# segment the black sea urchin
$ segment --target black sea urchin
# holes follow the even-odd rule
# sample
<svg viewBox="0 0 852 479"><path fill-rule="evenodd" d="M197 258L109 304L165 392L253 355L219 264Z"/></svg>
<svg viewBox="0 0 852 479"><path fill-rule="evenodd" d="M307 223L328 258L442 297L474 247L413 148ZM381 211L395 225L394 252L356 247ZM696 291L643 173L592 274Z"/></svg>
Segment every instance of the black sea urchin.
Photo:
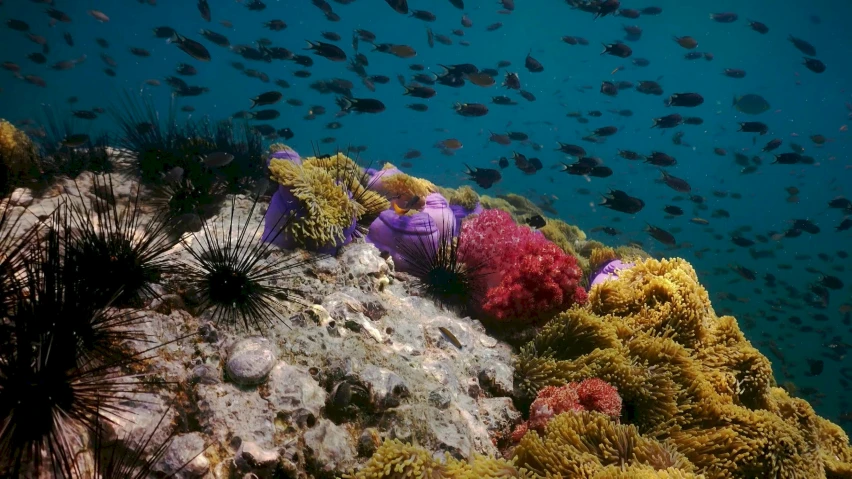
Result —
<svg viewBox="0 0 852 479"><path fill-rule="evenodd" d="M92 178L95 199L90 201L81 200L70 207L74 232L68 239L68 269L74 269L79 280L83 282L82 293L86 294L86 299L97 307L103 307L108 305L123 306L136 303L145 296L157 296L152 286L160 280L162 274L170 270L171 261L167 254L177 241L169 237L170 224L165 214L161 213L146 221L140 208L140 195L137 191L123 206L119 206L111 177L101 178L95 174ZM97 221L91 219L92 213Z"/></svg>
<svg viewBox="0 0 852 479"><path fill-rule="evenodd" d="M191 234L198 246L186 244L187 250L194 260L187 267L187 278L191 283L191 292L199 301L199 311L213 310L211 315L214 321L231 326L243 325L246 329L253 327L259 330L272 323L273 318L280 318L280 314L273 303L275 298L303 303L298 290L282 285L295 276L294 269L314 261L310 258L301 261L293 256L273 258L276 253L271 250L274 237L262 242L259 233L262 221L253 228L250 223L258 201L255 197L242 225L236 217L236 197L232 197L229 215L223 213L219 229L211 220L203 223L203 235ZM287 226L275 227L276 236ZM291 217L285 216L278 220L282 222L290 221Z"/></svg>
<svg viewBox="0 0 852 479"><path fill-rule="evenodd" d="M75 459L76 452L82 449L82 436L85 430L93 430L97 421L108 421L110 416L121 416L124 409L121 403L127 393L133 392L133 386L124 379L128 376L113 365L77 364L76 358L69 358L66 354L74 349L62 346L69 339L57 330L43 328L44 324L13 317L14 326L2 340L4 345L0 350L0 449L0 474L4 477L37 477L40 470L52 470L54 477L79 475ZM26 309L27 298L21 295L15 310Z"/></svg>
<svg viewBox="0 0 852 479"><path fill-rule="evenodd" d="M453 237L454 223L439 226L439 237L435 242L430 235L419 235L412 239L398 242L398 250L410 266L410 272L417 280L416 285L424 295L435 300L443 307L464 313L477 303L485 292L484 278L488 274L483 272L486 265L479 262L471 263L463 261L465 244L462 244L461 237Z"/></svg>
<svg viewBox="0 0 852 479"><path fill-rule="evenodd" d="M2 200L0 204L0 321L10 311L16 295L19 289L19 278L24 262L23 254L37 232L38 224L23 231L21 221L23 213L15 211L8 200Z"/></svg>

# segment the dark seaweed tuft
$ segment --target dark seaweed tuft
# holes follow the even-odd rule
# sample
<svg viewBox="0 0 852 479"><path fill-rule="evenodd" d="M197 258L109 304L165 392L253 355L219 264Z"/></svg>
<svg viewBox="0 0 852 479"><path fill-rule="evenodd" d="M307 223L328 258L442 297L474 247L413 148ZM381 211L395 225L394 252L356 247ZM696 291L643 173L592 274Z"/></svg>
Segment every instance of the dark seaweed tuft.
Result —
<svg viewBox="0 0 852 479"><path fill-rule="evenodd" d="M116 168L110 157L108 149L110 142L109 136L105 134L96 135L80 146L69 146L65 143L66 139L76 134L89 134L88 127L80 127L69 113L59 113L53 108L45 105L43 115L44 119L46 136L39 141L42 157L43 183L47 185L52 184L56 178L61 177L75 178L85 171L101 174L114 172Z"/></svg>
<svg viewBox="0 0 852 479"><path fill-rule="evenodd" d="M453 224L441 226L437 245L431 241L431 236L418 235L415 240L398 242L398 247L401 254L411 266L410 274L417 278L416 287L426 296L434 300L443 307L465 314L481 300L485 293L485 263L468 263L463 260L466 245L462 243L461 237L453 237Z"/></svg>
<svg viewBox="0 0 852 479"><path fill-rule="evenodd" d="M242 225L236 215L236 199L232 196L230 214L223 214L219 228L213 221L205 221L200 235L192 234L194 245L187 245L187 250L194 260L186 265L187 279L191 284L191 292L198 300L198 314L209 310L214 321L228 326L262 330L276 319L282 319L274 300L279 299L305 304L300 291L285 285L295 277L294 270L315 260L315 256L302 261L294 255L281 256L271 249L274 237L262 242L259 233L262 223L253 228L250 223L258 201L256 196ZM287 216L277 220L275 237L283 230L293 216Z"/></svg>

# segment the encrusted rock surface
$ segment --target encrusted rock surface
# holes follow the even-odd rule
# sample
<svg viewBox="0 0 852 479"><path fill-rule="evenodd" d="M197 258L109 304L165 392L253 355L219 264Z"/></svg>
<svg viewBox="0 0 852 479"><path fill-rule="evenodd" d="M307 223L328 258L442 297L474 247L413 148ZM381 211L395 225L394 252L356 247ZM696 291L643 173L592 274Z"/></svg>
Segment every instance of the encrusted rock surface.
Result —
<svg viewBox="0 0 852 479"><path fill-rule="evenodd" d="M512 403L512 348L488 335L481 323L440 308L430 300L417 296L406 275L395 274L392 261L383 258L375 247L357 240L333 257L320 258L291 272L308 305L285 301L278 303L281 314L263 331L246 330L238 325L217 324L206 317L192 316L191 303L168 295L149 303L145 331L158 343L188 336L148 354L155 357L142 365L147 376L176 386L151 390L140 401L128 402L127 407L140 415L135 422L118 421L113 437L137 439L157 423L165 410L171 407L157 437L178 432L162 463L163 472L189 461L180 477L231 478L252 474L258 477L334 477L365 461L383 439L398 438L461 458L475 452L492 456L498 453L495 445L521 420ZM88 177L82 174L77 182L63 185L66 190L87 195ZM49 213L55 200L35 198L29 208ZM247 198L237 197L237 216L244 218L252 204ZM163 293L181 281L180 275L164 278ZM170 253L176 260L190 259L181 244ZM140 342L129 345L140 351L151 347L151 343ZM262 221L262 212L257 209L251 222Z"/></svg>

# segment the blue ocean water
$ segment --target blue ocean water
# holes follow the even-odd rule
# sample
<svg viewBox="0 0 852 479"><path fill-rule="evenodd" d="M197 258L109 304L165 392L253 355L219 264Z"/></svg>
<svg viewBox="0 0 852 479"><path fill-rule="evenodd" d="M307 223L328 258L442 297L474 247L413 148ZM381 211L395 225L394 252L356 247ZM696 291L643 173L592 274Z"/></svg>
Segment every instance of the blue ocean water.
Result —
<svg viewBox="0 0 852 479"><path fill-rule="evenodd" d="M52 26L42 1L4 0L0 8L2 60L20 65L20 74L43 77L47 87L33 85L7 71L0 72L0 116L14 122L39 118L44 104L63 112L113 106L126 91L151 97L164 117L171 103L196 109L179 117L224 119L250 107L250 98L274 89L304 105L275 104L282 117L267 123L296 133L287 143L306 154L323 138L335 138L320 149L331 152L336 145L365 145L364 160L400 164L409 149L423 152L406 171L446 186L466 184L465 167L498 168L496 160L515 151L543 160L544 169L528 176L511 165L488 194L518 193L538 202L546 197L564 220L577 225L595 239L614 245L635 241L657 256L682 256L694 264L719 313L734 314L752 342L772 360L779 384L790 380L820 413L852 430L852 405L847 398L852 382L852 361L844 355L852 345L850 260L837 253L851 250L852 231L834 232L843 219L842 211L827 208L830 199L849 193L852 167L848 156L852 69L847 57L852 41L846 26L852 5L822 1L622 1L622 8L662 7L662 14L629 19L613 15L597 19L560 1L519 0L514 11L501 13L502 6L493 0L466 0L463 12L446 0L410 0L410 8L432 11L438 20L429 23L394 12L383 0L356 0L348 4L329 3L341 20L332 23L311 1L266 1L264 11L249 11L242 2L211 0L212 22L203 20L194 1L55 1L53 6L72 19ZM438 95L426 101L406 96L396 77L401 74L410 81L412 64L423 64L427 72L442 73L441 65L467 63L493 69L501 59L513 63L503 71L518 72L524 89L537 97L533 103L500 86L435 87ZM362 40L359 50L369 58L368 74L391 77L371 92L343 62L334 62L302 50L308 40L322 40L321 32L337 32L343 39L337 43L352 59L351 37L356 28L374 32L377 42L410 45L418 54L409 60L374 51ZM308 69L289 61L253 62L201 38L200 28L222 33L234 44L250 45L262 38L315 60ZM381 99L387 110L378 114L350 114L336 119L335 95L322 95L308 87L315 81L335 78L352 81L354 97ZM646 154L663 150L679 162L666 170L692 184L692 194L703 197L705 207L655 181L661 176L657 167L618 157L619 148ZM556 151L557 141L581 145L615 171L608 179L568 175L554 168L573 160ZM773 251L774 258L757 259L729 240L735 229L747 238L788 231L794 219L811 219L822 231L755 244L754 249ZM192 64L199 72L185 81L211 89L199 97L172 99L168 86L150 86L144 81L173 75L178 63ZM208 47L213 60L201 63L151 32L157 26L168 26ZM645 209L633 216L599 207L601 193L618 188L646 201ZM778 165L760 148L773 137L785 141L777 152L789 152L791 142L800 144L816 164ZM665 95L650 96L628 89L611 98L598 92L602 81L659 81ZM834 291L824 309L803 302L821 273L839 277L846 286ZM792 34L813 44L828 70L818 75L802 65L803 55L786 39ZM772 107L756 117L732 109L732 98L751 92L765 97ZM9 19L22 20L50 46L46 64L38 65L26 57L43 49L24 34L5 26ZM672 113L701 117L705 123L668 130L651 129L652 119ZM95 121L75 120L77 132L119 134L112 117L103 114ZM699 92L706 101L696 108L668 108L662 103L671 93ZM695 51L712 53L713 59L684 60L685 51L671 37L687 35L699 41ZM488 141L489 132L525 131L531 140L504 146ZM670 249L656 242L643 230L650 223L675 234L678 245ZM452 110L455 102L488 104L487 116L466 119ZM601 54L601 44L621 40L633 47L633 57L623 59ZM735 151L764 160L754 173L744 175L732 156ZM597 145L580 139L596 128L611 125L620 131ZM766 135L736 132L740 121L762 121L770 127ZM266 84L231 67L233 61L267 74L272 81ZM464 146L449 157L433 145L447 139L459 139ZM453 45L427 45L427 29L452 38ZM531 73L523 67L528 52L546 67L542 73ZM624 25L638 25L644 31L639 41L625 41ZM714 22L708 14L733 11L740 17L733 23ZM758 279L746 281L730 268L736 264L755 271ZM51 64L87 56L71 70L53 70ZM808 377L808 359L825 361L822 374ZM511 107L491 104L492 96L505 94L519 102ZM102 52L116 59L115 77L106 76ZM747 18L765 23L771 30L763 36L748 27ZM273 18L283 20L288 28L274 33L262 25ZM748 75L740 80L721 75L725 68L744 69ZM662 207L678 204L686 214L669 219ZM323 105L328 113L305 120L311 105ZM622 233L614 238L591 229L611 225ZM90 8L104 12L111 20L103 23L86 13ZM568 45L562 36L584 37L590 45ZM132 55L129 48L143 48L152 54L144 58ZM423 102L430 108L416 113L405 105ZM647 58L651 64L643 68L632 64L634 58ZM828 138L821 147L809 138L818 133ZM709 219L707 227L689 222L692 216ZM777 287L766 286L765 274L777 277ZM719 208L730 212L730 218L711 217ZM684 132L681 146L672 142L674 132ZM473 21L471 29L461 26L463 13ZM581 111L588 124L566 115ZM312 76L300 79L293 72L307 69ZM102 49L94 39L105 38L111 46ZM325 127L333 120L343 123L339 130ZM288 81L290 89L274 85L279 78ZM798 188L794 203L785 188ZM632 110L632 117L618 116L618 110ZM588 117L591 110L602 111L602 117ZM498 22L503 25L492 32L485 28ZM715 155L714 148L725 149L727 156ZM70 33L73 47L62 37Z"/></svg>

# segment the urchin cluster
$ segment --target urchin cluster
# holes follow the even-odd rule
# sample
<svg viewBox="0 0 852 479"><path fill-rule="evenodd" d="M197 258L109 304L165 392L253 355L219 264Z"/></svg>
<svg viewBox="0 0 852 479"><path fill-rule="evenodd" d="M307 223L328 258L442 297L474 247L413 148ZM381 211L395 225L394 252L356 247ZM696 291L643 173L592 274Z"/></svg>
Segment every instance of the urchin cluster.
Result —
<svg viewBox="0 0 852 479"><path fill-rule="evenodd" d="M4 260L5 266L1 272L5 295L0 342L0 469L0 475L28 477L43 471L67 477L80 474L75 458L82 432L94 430L96 423L123 414L122 400L134 390L121 366L141 359L139 354L123 351L120 341L145 337L133 327L143 319L139 314L115 312L87 301L81 293L85 287L76 268L70 266L69 257L73 248L68 204L60 204L47 221L18 236L28 240L27 245L7 251L15 255ZM8 229L1 234L6 242L17 242L15 234Z"/></svg>

